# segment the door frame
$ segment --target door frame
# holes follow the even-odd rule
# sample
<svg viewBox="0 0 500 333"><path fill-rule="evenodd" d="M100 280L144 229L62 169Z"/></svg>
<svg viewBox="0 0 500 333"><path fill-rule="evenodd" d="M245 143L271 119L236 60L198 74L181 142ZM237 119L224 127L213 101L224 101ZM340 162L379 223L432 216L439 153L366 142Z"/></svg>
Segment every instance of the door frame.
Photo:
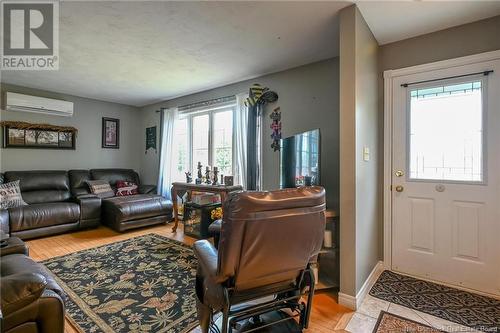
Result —
<svg viewBox="0 0 500 333"><path fill-rule="evenodd" d="M383 72L384 80L384 153L383 182L383 258L384 269L392 270L392 192L391 188L392 182L392 155L393 149L392 142L393 132L392 134L393 111L393 83L395 78L408 75L428 72L456 67L500 59L500 50L494 51L456 58L393 70L387 70Z"/></svg>

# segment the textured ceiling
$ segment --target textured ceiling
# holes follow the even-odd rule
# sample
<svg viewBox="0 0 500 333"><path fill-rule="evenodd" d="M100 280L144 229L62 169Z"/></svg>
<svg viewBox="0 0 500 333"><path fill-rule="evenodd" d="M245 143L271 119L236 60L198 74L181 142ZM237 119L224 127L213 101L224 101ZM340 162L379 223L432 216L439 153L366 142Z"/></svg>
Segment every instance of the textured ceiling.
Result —
<svg viewBox="0 0 500 333"><path fill-rule="evenodd" d="M466 1L448 0L450 1L356 1L357 5L379 44L385 44L452 27L476 21L493 16L500 15L500 1L484 1L480 0Z"/></svg>
<svg viewBox="0 0 500 333"><path fill-rule="evenodd" d="M272 2L62 2L60 6L60 71L2 71L3 82L109 101L139 106L197 91L203 90L333 57L338 54L338 24L335 14L349 2Z"/></svg>
<svg viewBox="0 0 500 333"><path fill-rule="evenodd" d="M146 2L129 1L117 2L66 1L60 3L60 71L2 71L2 82L119 103L140 106L274 72L333 57L338 55L338 11L351 3L343 1L315 2L311 1L293 2L211 2L164 2L160 1ZM383 44L500 14L500 1L355 1L379 43Z"/></svg>

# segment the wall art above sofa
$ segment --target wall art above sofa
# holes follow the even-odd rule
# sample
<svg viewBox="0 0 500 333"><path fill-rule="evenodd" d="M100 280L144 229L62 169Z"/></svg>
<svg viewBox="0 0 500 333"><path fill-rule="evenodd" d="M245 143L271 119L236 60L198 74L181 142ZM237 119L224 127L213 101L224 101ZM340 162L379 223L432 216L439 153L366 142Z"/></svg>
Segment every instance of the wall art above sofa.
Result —
<svg viewBox="0 0 500 333"><path fill-rule="evenodd" d="M34 124L25 122L11 121L2 121L0 124L3 128L3 148L19 148L52 149L76 149L76 141L77 129L73 127L52 125L48 124Z"/></svg>

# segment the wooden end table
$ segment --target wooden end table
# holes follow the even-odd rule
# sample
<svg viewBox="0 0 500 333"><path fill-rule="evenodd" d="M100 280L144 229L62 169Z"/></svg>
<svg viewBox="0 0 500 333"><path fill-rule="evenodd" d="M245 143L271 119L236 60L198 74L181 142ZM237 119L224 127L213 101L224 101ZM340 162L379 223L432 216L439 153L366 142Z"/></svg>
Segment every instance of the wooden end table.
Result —
<svg viewBox="0 0 500 333"><path fill-rule="evenodd" d="M219 194L221 198L221 204L225 201L227 194L231 192L241 190L243 189L241 185L226 186L224 185L217 185L199 184L179 182L174 182L171 189L171 193L173 208L174 225L172 231L172 232L176 232L178 225L178 207L177 198L179 194L184 195L187 191L188 195L188 201L191 200L191 195L192 191Z"/></svg>

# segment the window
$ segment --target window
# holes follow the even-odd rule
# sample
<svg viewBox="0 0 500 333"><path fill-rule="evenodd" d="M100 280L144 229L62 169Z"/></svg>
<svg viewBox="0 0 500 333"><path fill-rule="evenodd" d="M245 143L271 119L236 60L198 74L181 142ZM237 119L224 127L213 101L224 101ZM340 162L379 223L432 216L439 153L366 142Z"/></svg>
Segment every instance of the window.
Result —
<svg viewBox="0 0 500 333"><path fill-rule="evenodd" d="M215 108L182 114L175 129L174 143L176 155L175 158L177 162L175 169L176 172L174 181L185 181L185 171L191 170L194 179L197 177L197 165L200 161L203 166L203 175L205 174L205 166L218 167L219 175L234 175L233 115L235 110L235 105L231 105L220 108Z"/></svg>
<svg viewBox="0 0 500 333"><path fill-rule="evenodd" d="M173 171L173 175L172 179L175 181L185 181L185 171L189 169L189 154L188 156L189 136L188 123L187 119L180 119L175 125L174 132L175 144L173 147L173 157L176 162L175 167Z"/></svg>
<svg viewBox="0 0 500 333"><path fill-rule="evenodd" d="M483 176L483 82L478 80L438 86L418 88L410 91L409 115L410 119L409 148L410 179L420 179L446 181L462 181L483 182Z"/></svg>

